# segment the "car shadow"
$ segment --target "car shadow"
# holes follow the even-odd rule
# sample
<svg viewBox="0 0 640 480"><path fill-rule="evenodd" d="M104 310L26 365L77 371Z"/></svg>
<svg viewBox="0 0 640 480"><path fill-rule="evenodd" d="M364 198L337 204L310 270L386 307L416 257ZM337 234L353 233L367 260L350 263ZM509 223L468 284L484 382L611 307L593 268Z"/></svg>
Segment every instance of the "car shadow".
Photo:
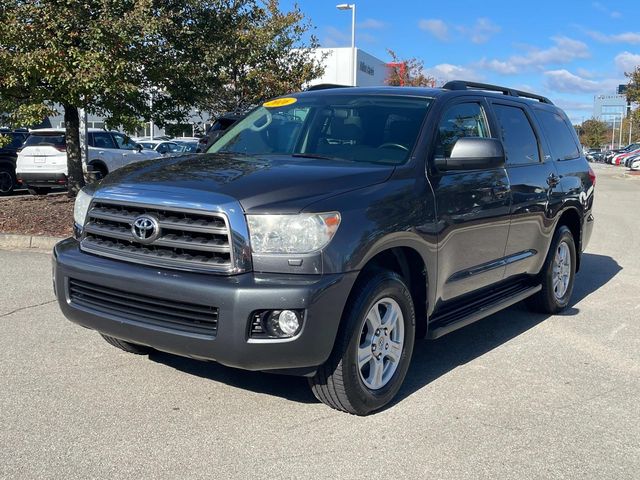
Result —
<svg viewBox="0 0 640 480"><path fill-rule="evenodd" d="M427 340L420 340L416 342L411 366L404 383L395 399L387 408L399 402L450 371L479 357L527 331L547 319L549 315L531 313L522 302L503 311L433 341ZM160 363L188 374L208 379L235 387L273 396L279 396L299 403L316 403L305 378L239 370L211 362L205 362L160 352L154 352L149 355L150 360ZM561 315L576 315L580 310L573 306L610 281L622 268L615 260L608 256L585 253L582 258L581 268L576 280L570 308L564 311Z"/></svg>

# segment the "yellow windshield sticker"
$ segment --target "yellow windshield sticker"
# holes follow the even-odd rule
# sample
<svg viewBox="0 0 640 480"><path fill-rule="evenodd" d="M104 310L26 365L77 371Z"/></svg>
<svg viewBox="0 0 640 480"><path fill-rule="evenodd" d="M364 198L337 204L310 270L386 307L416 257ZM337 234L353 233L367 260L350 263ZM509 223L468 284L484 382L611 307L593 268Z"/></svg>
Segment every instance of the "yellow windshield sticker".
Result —
<svg viewBox="0 0 640 480"><path fill-rule="evenodd" d="M270 108L280 107L289 105L293 104L297 102L297 99L292 97L288 97L284 98L280 98L266 102L262 105L265 107Z"/></svg>

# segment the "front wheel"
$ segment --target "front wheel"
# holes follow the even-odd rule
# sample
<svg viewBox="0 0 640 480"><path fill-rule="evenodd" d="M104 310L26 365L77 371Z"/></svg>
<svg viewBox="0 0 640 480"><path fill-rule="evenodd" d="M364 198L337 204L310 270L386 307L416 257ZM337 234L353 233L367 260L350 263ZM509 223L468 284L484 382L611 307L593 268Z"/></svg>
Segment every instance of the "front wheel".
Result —
<svg viewBox="0 0 640 480"><path fill-rule="evenodd" d="M415 312L411 295L402 277L393 272L375 269L369 278L357 285L345 310L342 324L331 356L309 382L316 398L331 407L351 414L365 415L381 408L391 401L401 387L409 366L415 339Z"/></svg>
<svg viewBox="0 0 640 480"><path fill-rule="evenodd" d="M542 285L542 290L527 300L529 307L538 312L552 314L558 313L567 307L570 301L574 285L576 266L576 248L574 238L569 228L563 225L558 228L554 235L549 253L540 276Z"/></svg>

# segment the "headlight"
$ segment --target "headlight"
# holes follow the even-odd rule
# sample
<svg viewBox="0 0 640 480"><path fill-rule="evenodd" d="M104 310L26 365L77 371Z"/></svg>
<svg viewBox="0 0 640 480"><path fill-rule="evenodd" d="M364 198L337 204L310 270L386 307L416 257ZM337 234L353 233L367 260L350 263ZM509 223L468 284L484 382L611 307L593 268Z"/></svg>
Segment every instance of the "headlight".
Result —
<svg viewBox="0 0 640 480"><path fill-rule="evenodd" d="M335 234L340 223L340 214L335 212L317 214L307 213L292 215L247 215L252 251L256 253L279 253L300 254L313 252L321 249L329 243Z"/></svg>
<svg viewBox="0 0 640 480"><path fill-rule="evenodd" d="M85 189L81 189L77 194L74 206L74 221L78 226L83 227L88 210L93 196L85 191Z"/></svg>

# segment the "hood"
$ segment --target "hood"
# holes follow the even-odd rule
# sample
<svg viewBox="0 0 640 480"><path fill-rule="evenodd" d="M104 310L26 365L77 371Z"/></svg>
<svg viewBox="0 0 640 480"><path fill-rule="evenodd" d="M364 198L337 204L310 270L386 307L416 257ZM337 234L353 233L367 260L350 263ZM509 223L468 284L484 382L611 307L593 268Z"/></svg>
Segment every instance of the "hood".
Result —
<svg viewBox="0 0 640 480"><path fill-rule="evenodd" d="M257 211L289 213L298 212L311 203L331 196L383 182L394 172L394 166L357 163L357 162L296 158L285 155L250 157L221 154L197 154L185 156L164 158L132 164L114 171L101 182L99 187L122 187L128 190L137 189L165 192L169 190L192 191L187 195L218 193L238 200L246 212Z"/></svg>

